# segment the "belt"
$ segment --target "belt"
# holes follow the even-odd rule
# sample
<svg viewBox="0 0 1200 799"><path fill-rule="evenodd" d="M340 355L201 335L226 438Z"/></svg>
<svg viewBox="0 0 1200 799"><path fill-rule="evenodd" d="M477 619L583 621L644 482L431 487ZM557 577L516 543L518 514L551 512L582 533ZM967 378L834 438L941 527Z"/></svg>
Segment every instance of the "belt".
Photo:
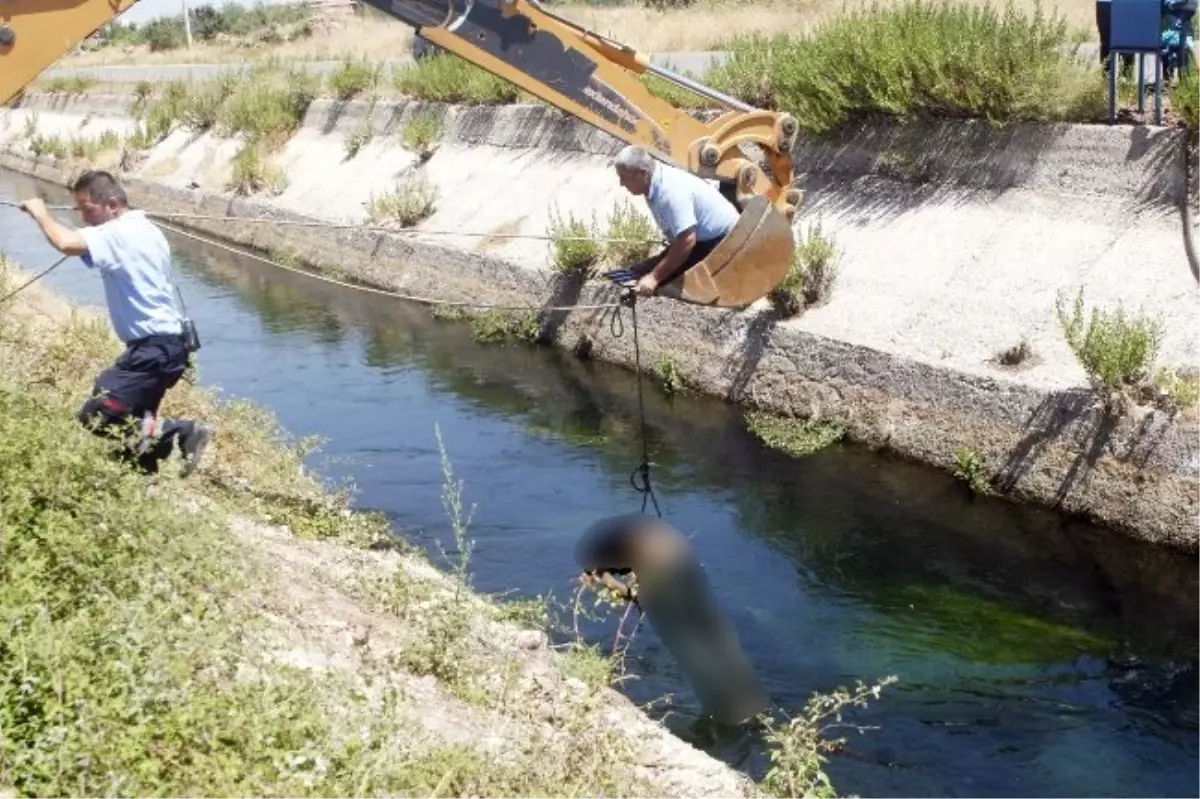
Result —
<svg viewBox="0 0 1200 799"><path fill-rule="evenodd" d="M184 342L184 337L182 333L173 333L171 334L154 334L138 339L127 341L126 346L131 347L152 344L179 342Z"/></svg>

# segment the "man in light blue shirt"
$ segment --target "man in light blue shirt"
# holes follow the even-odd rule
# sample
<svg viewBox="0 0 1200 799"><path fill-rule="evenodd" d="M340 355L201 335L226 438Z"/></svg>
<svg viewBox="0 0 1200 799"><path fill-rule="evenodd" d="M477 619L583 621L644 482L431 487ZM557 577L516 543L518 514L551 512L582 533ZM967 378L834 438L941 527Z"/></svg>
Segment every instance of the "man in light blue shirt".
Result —
<svg viewBox="0 0 1200 799"><path fill-rule="evenodd" d="M672 165L656 161L642 148L630 145L624 148L613 160L621 185L632 194L644 196L651 214L669 243L661 252L626 269L607 273L611 280L628 283L636 279L635 289L640 296L652 296L658 287L679 277L707 257L734 227L739 219L738 210L710 182Z"/></svg>
<svg viewBox="0 0 1200 799"><path fill-rule="evenodd" d="M213 434L210 427L189 420L157 419L158 410L167 390L174 386L186 371L190 357L180 314L175 305L171 280L171 252L164 234L140 211L129 209L124 190L109 172L85 172L73 186L77 208L88 227L73 229L55 220L40 199L25 200L21 206L37 223L48 240L59 252L80 257L86 266L98 271L103 281L112 328L127 347L112 366L97 377L92 394L78 413L80 422L102 434L133 421L141 425L140 431L127 440L129 453L145 471L156 473L159 462L169 456L177 438L184 458L184 475L193 471Z"/></svg>

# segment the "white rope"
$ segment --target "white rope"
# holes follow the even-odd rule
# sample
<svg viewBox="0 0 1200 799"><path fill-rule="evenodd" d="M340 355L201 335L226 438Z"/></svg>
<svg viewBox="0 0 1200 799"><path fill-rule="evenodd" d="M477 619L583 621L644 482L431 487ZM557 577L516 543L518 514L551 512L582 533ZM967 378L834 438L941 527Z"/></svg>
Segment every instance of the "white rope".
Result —
<svg viewBox="0 0 1200 799"><path fill-rule="evenodd" d="M627 243L646 243L645 239L598 236L570 236L550 234L520 233L490 233L454 230L403 228L354 223L341 223L313 220L295 220L258 217L198 214L183 212L167 213L142 209L146 214L154 218L216 222L234 222L342 230L348 229L396 235L419 235L452 236L503 239L519 239L565 241L594 241L598 243L618 242ZM48 210L63 211L75 211L73 206L47 206ZM0 199L0 206L19 207L19 203Z"/></svg>
<svg viewBox="0 0 1200 799"><path fill-rule="evenodd" d="M621 303L588 304L555 306L504 305L466 301L451 301L401 293L342 281L320 274L290 266L201 235L196 234L166 223L160 223L166 228L179 235L222 249L231 253L342 287L429 305L460 307L489 310L532 311L562 311L607 310L621 307Z"/></svg>

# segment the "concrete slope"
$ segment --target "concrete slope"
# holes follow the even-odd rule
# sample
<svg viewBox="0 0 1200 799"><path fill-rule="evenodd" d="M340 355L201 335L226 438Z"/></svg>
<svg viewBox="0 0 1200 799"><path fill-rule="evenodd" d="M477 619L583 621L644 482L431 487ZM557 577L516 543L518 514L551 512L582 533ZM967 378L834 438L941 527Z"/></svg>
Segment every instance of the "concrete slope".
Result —
<svg viewBox="0 0 1200 799"><path fill-rule="evenodd" d="M1162 315L1167 328L1160 359L1173 368L1196 364L1196 286L1182 252L1180 221L1159 209L1138 210L1103 198L1021 189L1007 190L989 201L946 198L909 206L901 199L895 213L863 213L854 209L864 196L894 195L896 188L861 179L846 186L825 184L811 192L810 213L823 219L824 229L841 245L840 278L831 302L788 324L813 332L985 376L997 375L996 356L1025 340L1037 359L1021 371L1021 382L1052 389L1083 385L1086 377L1065 343L1056 314L1056 298L1062 291L1069 311L1079 289L1085 289L1085 304Z"/></svg>
<svg viewBox="0 0 1200 799"><path fill-rule="evenodd" d="M1070 302L1082 287L1086 303L1161 316L1166 328L1159 362L1172 367L1196 366L1197 287L1186 258L1181 217L1183 144L1177 131L1066 125L1053 133L1033 126L1001 132L942 125L900 129L863 148L827 145L812 149L803 223L818 221L840 246L839 279L832 301L789 325L980 375L997 376L996 355L1026 339L1037 358L1020 372L1021 382L1048 388L1084 385L1085 374L1065 345L1055 310L1060 292Z"/></svg>

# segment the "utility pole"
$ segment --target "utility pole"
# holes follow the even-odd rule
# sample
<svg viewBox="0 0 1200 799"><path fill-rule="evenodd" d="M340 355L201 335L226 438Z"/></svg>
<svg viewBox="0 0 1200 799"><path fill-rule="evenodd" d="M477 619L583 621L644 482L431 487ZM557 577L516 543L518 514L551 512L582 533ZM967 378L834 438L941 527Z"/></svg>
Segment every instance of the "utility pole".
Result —
<svg viewBox="0 0 1200 799"><path fill-rule="evenodd" d="M184 24L185 29L187 49L191 51L193 43L190 22L190 16L188 6L188 0L181 0L182 4Z"/></svg>

